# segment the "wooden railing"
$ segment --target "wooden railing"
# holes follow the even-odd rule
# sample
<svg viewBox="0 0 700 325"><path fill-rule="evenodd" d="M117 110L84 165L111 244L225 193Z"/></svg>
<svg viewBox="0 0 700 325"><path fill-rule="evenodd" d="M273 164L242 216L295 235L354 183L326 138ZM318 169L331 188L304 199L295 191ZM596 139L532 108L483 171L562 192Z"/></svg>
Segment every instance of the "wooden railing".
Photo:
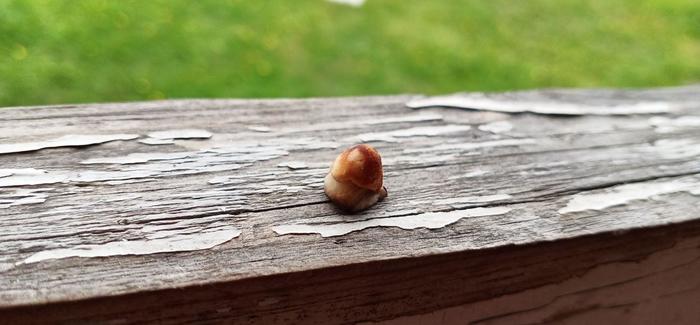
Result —
<svg viewBox="0 0 700 325"><path fill-rule="evenodd" d="M399 96L294 100L190 100L0 109L0 323L64 322L68 323L195 322L342 324L366 323L395 324L500 324L562 322L649 323L700 324L700 216L700 86L648 90L548 90L500 94L464 94L446 97ZM348 216L331 205L323 193L323 180L333 159L344 148L363 141L376 147L383 157L387 198L367 211Z"/></svg>

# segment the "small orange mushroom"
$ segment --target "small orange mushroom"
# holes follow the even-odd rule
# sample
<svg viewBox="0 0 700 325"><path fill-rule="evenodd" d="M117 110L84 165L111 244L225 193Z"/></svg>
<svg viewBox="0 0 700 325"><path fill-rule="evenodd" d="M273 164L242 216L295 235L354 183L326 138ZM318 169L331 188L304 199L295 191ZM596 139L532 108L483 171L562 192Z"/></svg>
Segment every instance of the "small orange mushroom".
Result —
<svg viewBox="0 0 700 325"><path fill-rule="evenodd" d="M370 207L387 196L387 192L383 184L383 169L380 155L372 146L361 144L349 148L342 152L335 160L324 182L326 194L332 202L342 209L351 212L356 212L364 210Z"/></svg>

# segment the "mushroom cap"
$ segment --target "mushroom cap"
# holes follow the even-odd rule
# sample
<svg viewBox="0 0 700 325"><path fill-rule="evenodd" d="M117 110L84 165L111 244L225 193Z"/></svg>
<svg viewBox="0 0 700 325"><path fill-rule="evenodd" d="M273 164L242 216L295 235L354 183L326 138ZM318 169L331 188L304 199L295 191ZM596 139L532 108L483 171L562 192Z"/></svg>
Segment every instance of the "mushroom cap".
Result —
<svg viewBox="0 0 700 325"><path fill-rule="evenodd" d="M375 192L381 192L383 185L383 172L381 158L377 150L370 146L365 144L360 144L349 148L342 152L336 159L331 167L331 174L338 182L345 183L349 182L358 187Z"/></svg>

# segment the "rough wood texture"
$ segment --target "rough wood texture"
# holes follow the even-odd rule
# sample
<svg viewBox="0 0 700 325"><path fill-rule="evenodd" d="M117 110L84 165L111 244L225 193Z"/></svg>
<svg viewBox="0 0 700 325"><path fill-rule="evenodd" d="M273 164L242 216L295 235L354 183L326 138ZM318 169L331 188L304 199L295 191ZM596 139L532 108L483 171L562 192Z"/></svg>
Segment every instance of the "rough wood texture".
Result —
<svg viewBox="0 0 700 325"><path fill-rule="evenodd" d="M339 323L408 321L408 316L437 314L448 323L496 323L564 321L580 322L629 314L634 319L697 323L698 312L683 301L698 301L700 286L696 275L700 267L700 86L634 91L588 90L554 90L504 94L465 99L482 110L406 107L425 100L410 96L293 100L201 100L0 109L0 319L8 321L103 321L108 322L161 321L165 323L233 321L240 323ZM370 210L356 215L342 215L324 197L321 184L331 162L345 146L368 141L382 153L389 197ZM653 318L641 317L656 309L665 309Z"/></svg>

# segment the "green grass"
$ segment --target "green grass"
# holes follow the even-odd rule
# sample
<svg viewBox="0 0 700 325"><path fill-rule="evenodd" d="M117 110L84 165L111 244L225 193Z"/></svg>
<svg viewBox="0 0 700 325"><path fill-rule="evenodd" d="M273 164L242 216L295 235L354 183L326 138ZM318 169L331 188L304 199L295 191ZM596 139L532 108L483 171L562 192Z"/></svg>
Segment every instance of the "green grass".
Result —
<svg viewBox="0 0 700 325"><path fill-rule="evenodd" d="M356 8L316 0L252 1L165 1L50 0L40 1L0 0L0 106L193 97L292 97L358 95L415 92L434 94L466 90L500 90L542 87L629 87L675 85L700 81L700 0L581 0L485 1L368 0L364 7Z"/></svg>

